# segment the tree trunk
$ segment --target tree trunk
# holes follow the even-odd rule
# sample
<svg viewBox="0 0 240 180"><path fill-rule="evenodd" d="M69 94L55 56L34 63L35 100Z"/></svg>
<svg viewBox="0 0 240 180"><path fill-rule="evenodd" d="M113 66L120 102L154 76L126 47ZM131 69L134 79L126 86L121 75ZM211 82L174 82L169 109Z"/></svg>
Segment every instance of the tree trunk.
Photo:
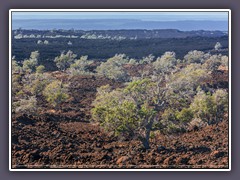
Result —
<svg viewBox="0 0 240 180"><path fill-rule="evenodd" d="M150 122L147 124L144 137L141 137L140 139L145 149L150 149L149 141L150 137L150 134L152 127L154 119L155 118L150 118Z"/></svg>
<svg viewBox="0 0 240 180"><path fill-rule="evenodd" d="M141 140L142 144L143 145L145 149L150 149L149 140L150 139L144 138L139 139Z"/></svg>

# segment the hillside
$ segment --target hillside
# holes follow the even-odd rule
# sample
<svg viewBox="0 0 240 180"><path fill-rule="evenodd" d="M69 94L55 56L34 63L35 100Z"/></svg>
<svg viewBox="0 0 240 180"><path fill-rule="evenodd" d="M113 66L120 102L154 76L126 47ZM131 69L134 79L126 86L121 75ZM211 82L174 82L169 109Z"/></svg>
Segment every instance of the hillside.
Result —
<svg viewBox="0 0 240 180"><path fill-rule="evenodd" d="M99 125L88 121L91 117L90 112L92 102L95 98L96 92L96 88L106 84L110 84L115 88L124 86L123 84L102 78L97 78L93 76L76 76L70 80L71 88L71 94L74 98L71 102L62 104L62 111L53 110L43 99L38 106L43 108L39 114L35 116L24 114L13 114L12 125L12 160L13 168L228 168L228 116L225 114L224 120L217 124L207 126L200 129L194 129L184 133L170 135L160 134L150 139L150 143L151 149L145 150L142 146L140 141L136 140L121 139L113 136L112 132L105 132ZM212 78L208 82L214 87L228 88L228 72L224 71L219 71L212 74ZM66 74L59 72L54 72L50 75L67 82ZM130 69L134 74L134 69Z"/></svg>

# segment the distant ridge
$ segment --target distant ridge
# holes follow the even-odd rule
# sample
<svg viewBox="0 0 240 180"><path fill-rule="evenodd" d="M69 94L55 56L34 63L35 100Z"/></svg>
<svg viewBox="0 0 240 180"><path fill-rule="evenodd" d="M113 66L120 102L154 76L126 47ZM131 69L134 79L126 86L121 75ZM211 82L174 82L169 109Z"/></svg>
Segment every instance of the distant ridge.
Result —
<svg viewBox="0 0 240 180"><path fill-rule="evenodd" d="M20 29L18 28L27 29L45 30L58 29L65 29L65 30L69 29L90 30L109 30L132 29L145 29L149 30L156 29L177 29L182 31L203 30L213 31L215 30L224 31L228 31L228 21L200 21L198 20L194 21L190 20L182 21L149 21L151 20L146 21L134 19L13 19L12 22L12 29Z"/></svg>

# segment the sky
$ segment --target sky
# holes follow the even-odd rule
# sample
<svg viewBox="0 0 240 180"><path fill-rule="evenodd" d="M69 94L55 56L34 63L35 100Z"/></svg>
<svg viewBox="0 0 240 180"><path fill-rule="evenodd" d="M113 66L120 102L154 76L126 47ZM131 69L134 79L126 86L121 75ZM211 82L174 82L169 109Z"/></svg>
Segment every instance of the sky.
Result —
<svg viewBox="0 0 240 180"><path fill-rule="evenodd" d="M150 20L153 21L178 21L191 20L195 20L222 21L228 21L228 12L12 12L12 18L13 20L18 19L136 19L146 21Z"/></svg>

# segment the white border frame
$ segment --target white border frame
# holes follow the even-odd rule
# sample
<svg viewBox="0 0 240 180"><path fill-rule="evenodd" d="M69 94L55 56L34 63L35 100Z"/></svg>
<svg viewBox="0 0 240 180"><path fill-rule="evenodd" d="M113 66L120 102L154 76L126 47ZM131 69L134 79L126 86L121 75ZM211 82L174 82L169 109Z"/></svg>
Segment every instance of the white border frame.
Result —
<svg viewBox="0 0 240 180"><path fill-rule="evenodd" d="M9 171L231 171L231 10L229 9L10 9L9 12ZM12 108L11 95L11 84L12 80L11 71L12 46L11 38L12 36L12 12L31 12L47 12L45 11L52 12L90 12L88 11L96 12L111 11L118 12L122 11L135 12L139 11L144 12L158 11L161 12L194 12L192 11L201 12L228 12L228 24L229 46L229 127L228 125L229 129L228 128L229 134L229 146L229 153L228 151L229 157L229 169L66 169L62 168L56 169L14 169L12 168L11 145L11 130L12 122L11 124L12 117L11 106Z"/></svg>

